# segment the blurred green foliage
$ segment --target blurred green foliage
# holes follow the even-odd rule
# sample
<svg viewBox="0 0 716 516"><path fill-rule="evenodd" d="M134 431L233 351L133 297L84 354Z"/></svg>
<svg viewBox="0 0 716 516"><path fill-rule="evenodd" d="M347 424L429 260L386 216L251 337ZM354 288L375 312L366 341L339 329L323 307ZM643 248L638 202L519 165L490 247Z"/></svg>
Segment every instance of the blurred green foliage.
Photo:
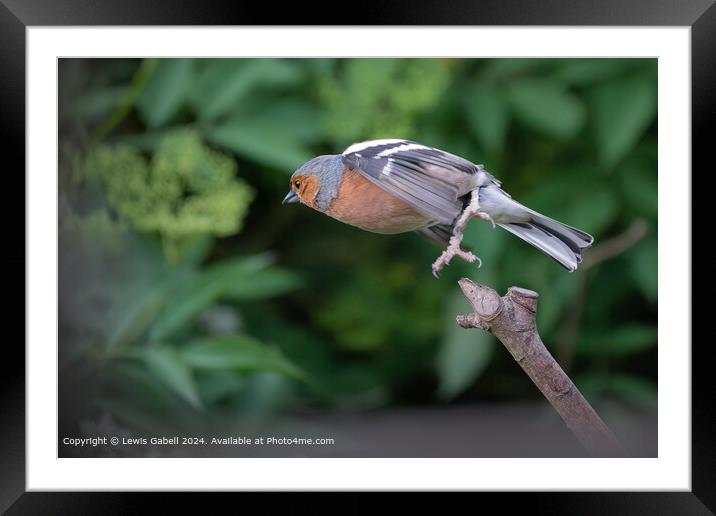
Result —
<svg viewBox="0 0 716 516"><path fill-rule="evenodd" d="M72 176L75 186L91 185L95 182L106 193L108 205L116 214L126 220L139 232L156 233L163 239L174 241L200 235L223 236L238 233L252 196L250 188L244 183L236 180L236 165L230 157L213 151L204 146L195 131L183 130L165 135L152 158L148 160L132 147L100 145L90 150Z"/></svg>
<svg viewBox="0 0 716 516"><path fill-rule="evenodd" d="M654 409L656 400L657 216L656 60L626 59L255 59L75 60L60 60L60 336L61 382L82 384L83 416L102 409L134 429L193 428L216 417L255 417L307 407L348 410L460 400L515 400L539 395L489 333L458 329L453 316L469 310L454 281L464 274L502 290L517 284L541 292L538 320L541 335L588 396L609 395ZM579 272L568 274L543 255L504 232L477 221L470 225L465 239L484 260L483 269L455 262L437 282L430 276L430 264L440 250L412 235L384 236L361 232L301 206L280 206L290 173L314 155L341 152L349 143L371 138L411 138L464 156L493 172L515 198L539 211L594 234L597 241ZM629 240L634 224L647 229ZM590 264L591 255L605 257Z"/></svg>

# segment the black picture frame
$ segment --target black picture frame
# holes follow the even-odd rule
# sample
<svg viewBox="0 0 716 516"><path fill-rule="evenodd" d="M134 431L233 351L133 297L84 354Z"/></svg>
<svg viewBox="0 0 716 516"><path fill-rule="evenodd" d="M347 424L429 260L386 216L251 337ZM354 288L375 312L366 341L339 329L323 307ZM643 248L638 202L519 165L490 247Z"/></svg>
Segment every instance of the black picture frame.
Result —
<svg viewBox="0 0 716 516"><path fill-rule="evenodd" d="M712 135L716 118L716 6L714 0L462 0L448 3L406 1L374 2L370 6L353 4L350 17L336 10L326 25L343 25L347 20L356 25L578 25L682 26L691 28L692 62L692 178L713 169L708 135ZM0 0L0 127L3 127L3 162L13 164L5 169L18 183L16 191L25 191L25 180L11 171L25 170L25 30L35 25L282 25L299 23L317 25L321 19L319 3L313 12L297 2L293 7L287 3L277 10L274 5L234 1L233 2L98 0ZM531 512L566 513L708 514L716 510L716 447L712 443L716 410L710 398L714 384L707 346L692 346L692 492L642 492L642 493L537 493L500 495L499 505L508 510L521 503L530 504ZM15 341L5 337L0 391L0 512L8 510L8 514L94 514L104 512L137 512L146 503L138 493L25 493L25 353ZM17 251L19 238L24 239L24 225L14 222L23 208L5 206L7 227L23 233L6 252L14 271L20 268L19 260L9 253ZM10 306L19 311L25 304L13 301Z"/></svg>

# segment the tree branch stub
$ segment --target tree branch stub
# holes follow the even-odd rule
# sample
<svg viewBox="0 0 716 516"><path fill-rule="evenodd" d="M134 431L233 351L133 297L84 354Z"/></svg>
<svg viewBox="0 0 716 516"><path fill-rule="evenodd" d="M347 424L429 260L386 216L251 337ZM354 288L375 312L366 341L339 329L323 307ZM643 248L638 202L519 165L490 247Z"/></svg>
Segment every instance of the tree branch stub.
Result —
<svg viewBox="0 0 716 516"><path fill-rule="evenodd" d="M560 415L574 435L592 456L607 457L617 457L626 455L611 431L604 423L545 347L538 333L536 325L536 313L539 296L535 291L512 286L502 298L492 287L478 284L467 278L463 278L457 282L473 308L473 313L457 316L457 323L464 328L478 328L489 331L497 337Z"/></svg>

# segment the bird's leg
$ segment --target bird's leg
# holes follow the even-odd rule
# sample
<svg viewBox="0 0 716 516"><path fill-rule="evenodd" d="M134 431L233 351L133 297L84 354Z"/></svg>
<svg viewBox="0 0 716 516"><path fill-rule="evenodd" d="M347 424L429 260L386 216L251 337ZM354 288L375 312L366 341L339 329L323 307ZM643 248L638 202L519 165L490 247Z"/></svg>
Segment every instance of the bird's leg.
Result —
<svg viewBox="0 0 716 516"><path fill-rule="evenodd" d="M432 267L433 275L438 278L439 273L445 266L449 264L452 258L456 256L470 263L478 261L478 268L482 263L481 259L471 252L463 250L460 246L463 238L464 230L469 220L474 217L491 222L495 226L494 220L486 213L480 211L479 200L479 190L473 190L471 193L471 199L469 203L465 208L456 222L453 229L453 234L449 241L449 245L437 260L433 263Z"/></svg>
<svg viewBox="0 0 716 516"><path fill-rule="evenodd" d="M437 278L444 267L449 264L452 258L456 256L467 262L471 263L478 261L478 266L481 266L481 259L471 252L463 250L460 246L462 239L462 233L458 234L455 234L450 238L449 245L432 265L432 269L433 275Z"/></svg>

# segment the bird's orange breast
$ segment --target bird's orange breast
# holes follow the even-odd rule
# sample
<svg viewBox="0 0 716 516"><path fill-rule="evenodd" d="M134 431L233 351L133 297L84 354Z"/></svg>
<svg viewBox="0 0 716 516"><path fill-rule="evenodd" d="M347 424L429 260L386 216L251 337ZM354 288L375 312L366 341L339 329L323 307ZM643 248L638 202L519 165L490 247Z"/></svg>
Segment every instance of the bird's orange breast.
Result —
<svg viewBox="0 0 716 516"><path fill-rule="evenodd" d="M387 192L367 179L358 171L346 170L336 195L326 211L328 215L340 221L371 232L386 234L393 234L411 231L425 227L431 221L409 204Z"/></svg>

